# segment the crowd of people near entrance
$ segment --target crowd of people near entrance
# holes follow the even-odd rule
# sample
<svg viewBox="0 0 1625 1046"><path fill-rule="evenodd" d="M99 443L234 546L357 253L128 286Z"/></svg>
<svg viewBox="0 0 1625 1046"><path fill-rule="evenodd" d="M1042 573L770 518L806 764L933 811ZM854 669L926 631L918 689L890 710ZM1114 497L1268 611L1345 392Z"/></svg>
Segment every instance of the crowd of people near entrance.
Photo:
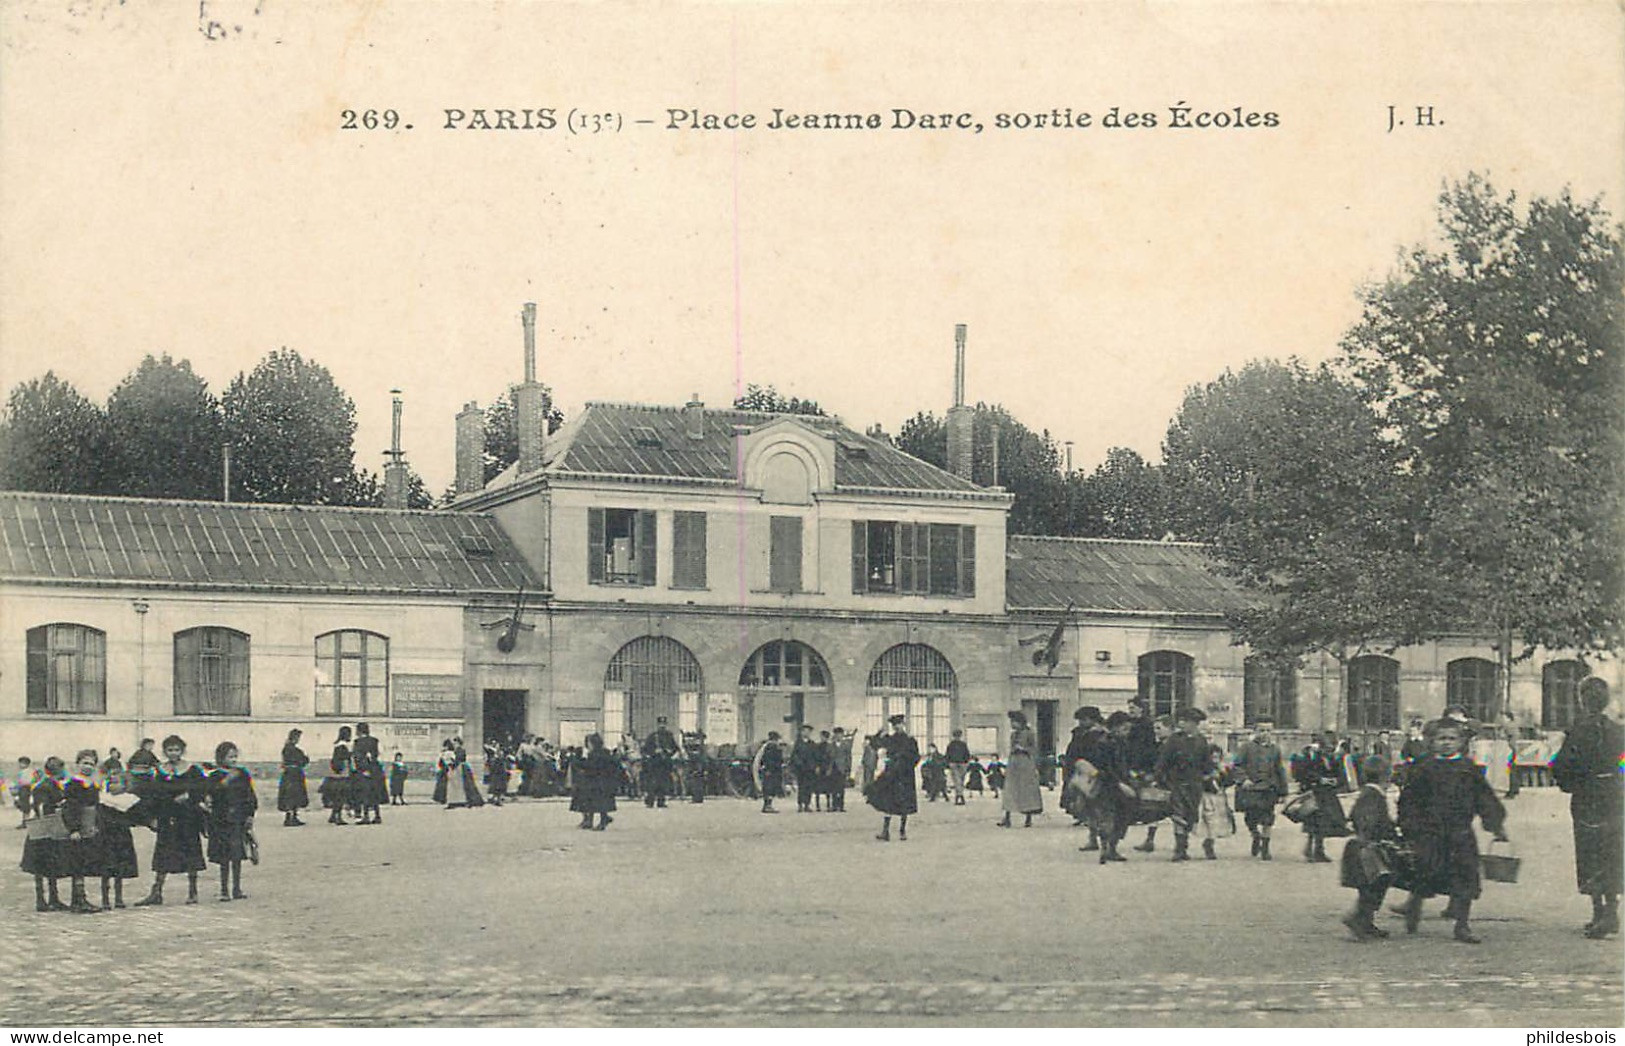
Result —
<svg viewBox="0 0 1625 1046"><path fill-rule="evenodd" d="M1305 861L1331 864L1327 841L1347 838L1338 866L1341 884L1356 891L1356 906L1342 921L1359 941L1386 938L1374 920L1390 888L1409 894L1396 909L1409 933L1418 932L1425 899L1444 895L1456 941L1479 943L1469 920L1483 880L1475 821L1500 842L1508 842L1504 798L1516 795L1516 776L1502 796L1467 751L1480 726L1455 706L1431 723L1415 722L1397 753L1382 735L1363 753L1328 732L1287 756L1264 720L1230 757L1202 733L1205 713L1194 706L1158 718L1138 699L1124 712L1083 706L1060 764L1063 810L1090 833L1085 846L1103 866L1128 861L1119 848L1132 825L1147 826L1136 851L1153 854L1162 821L1171 824L1174 862L1190 861L1193 836L1205 860L1217 860L1216 841L1236 833L1237 812L1251 838L1251 857L1268 863L1278 814L1302 828ZM709 749L702 731L674 732L662 716L649 736L611 747L595 732L580 745L556 748L534 737L485 743L483 794L461 738L447 738L434 765L434 801L449 808L500 805L510 798L568 796L580 829L605 830L622 798L659 810L678 797L699 804L709 795L750 795L771 815L776 800L794 793L798 812L846 812L846 791L855 785L882 819L877 839L905 841L922 786L929 800L962 805L988 788L1001 805L1000 828L1029 827L1044 810L1044 764L1036 734L1021 711L1009 712L1008 760L975 758L958 729L943 751L928 743L925 754L897 714L854 755L857 733L800 724L788 741L775 731L747 758ZM37 910L91 913L124 907L123 883L141 876L132 829L153 831L152 889L135 907L162 905L167 876L187 874L187 903L197 902L199 873L217 864L221 901L242 899L242 863L257 863L255 787L234 743L220 742L211 763L190 763L184 739L171 735L156 756L150 737L125 763L118 752L79 751L70 765L54 755L38 767L21 757L11 790L27 836L20 867L35 879ZM1625 805L1621 726L1606 715L1608 684L1593 677L1580 686L1580 714L1548 768L1557 785L1571 796L1577 886L1594 904L1583 934L1597 939L1618 934ZM382 806L403 804L409 768L399 751L387 764L366 722L340 728L318 793L331 825L380 824ZM285 827L297 827L310 802L301 731L291 730L282 752L277 804ZM88 896L91 883L100 884L100 906ZM72 892L65 904L58 891L65 878ZM1342 797L1357 791L1350 810Z"/></svg>
<svg viewBox="0 0 1625 1046"><path fill-rule="evenodd" d="M58 756L49 756L37 768L29 757L21 757L11 785L13 803L21 816L20 829L28 832L19 867L34 880L36 910L95 914L110 909L125 909L124 882L141 878L134 829L148 829L155 837L149 865L154 877L149 893L132 907L162 906L166 879L171 875L187 875L187 904L197 903L199 875L212 863L219 868L219 901L243 900L242 865L259 861L253 823L258 804L251 775L239 764L240 750L229 740L217 744L211 764L190 762L185 740L174 734L162 740L160 757L147 737L126 762L116 748L103 757L93 749L78 750L71 765ZM70 901L62 901L59 884L65 879L70 885ZM90 888L100 884L100 905L90 899Z"/></svg>

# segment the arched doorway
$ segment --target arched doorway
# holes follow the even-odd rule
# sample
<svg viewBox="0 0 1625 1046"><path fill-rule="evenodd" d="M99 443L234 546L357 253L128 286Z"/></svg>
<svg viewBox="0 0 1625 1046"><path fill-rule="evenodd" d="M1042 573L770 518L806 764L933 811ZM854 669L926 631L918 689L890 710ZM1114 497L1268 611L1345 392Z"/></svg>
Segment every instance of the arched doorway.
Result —
<svg viewBox="0 0 1625 1046"><path fill-rule="evenodd" d="M901 713L907 716L908 731L919 741L922 752L929 743L944 748L950 739L954 721L957 688L954 670L946 658L934 648L921 644L898 644L880 655L870 672L867 687L865 732L871 734L881 731L890 716Z"/></svg>
<svg viewBox="0 0 1625 1046"><path fill-rule="evenodd" d="M622 733L641 739L655 730L657 717L666 716L672 729L693 729L698 716L700 696L704 692L702 672L698 661L689 649L669 637L643 636L626 643L610 660L606 673L603 716L606 743L614 745Z"/></svg>
<svg viewBox="0 0 1625 1046"><path fill-rule="evenodd" d="M833 727L833 693L827 664L818 652L806 644L796 640L775 640L760 646L745 662L739 678L739 742L746 745L765 739L768 731L776 728L786 740L794 736L796 728L803 722L822 728Z"/></svg>

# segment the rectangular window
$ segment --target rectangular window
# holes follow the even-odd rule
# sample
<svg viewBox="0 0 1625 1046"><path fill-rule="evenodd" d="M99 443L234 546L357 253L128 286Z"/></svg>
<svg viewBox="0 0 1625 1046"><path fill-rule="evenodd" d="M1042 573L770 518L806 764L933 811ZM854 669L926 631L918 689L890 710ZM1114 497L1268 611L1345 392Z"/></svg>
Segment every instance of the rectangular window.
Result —
<svg viewBox="0 0 1625 1046"><path fill-rule="evenodd" d="M174 637L174 710L176 715L219 715L246 716L250 714L249 679L249 636L227 628L204 626L176 633Z"/></svg>
<svg viewBox="0 0 1625 1046"><path fill-rule="evenodd" d="M588 532L588 575L590 583L620 585L651 586L656 585L655 515L653 511L622 509L590 508Z"/></svg>
<svg viewBox="0 0 1625 1046"><path fill-rule="evenodd" d="M703 512L678 511L673 513L672 588L704 590L707 586L707 515Z"/></svg>
<svg viewBox="0 0 1625 1046"><path fill-rule="evenodd" d="M388 638L379 634L358 630L344 630L324 634L316 638L316 710L318 715L354 717L385 716L389 713L388 690Z"/></svg>
<svg viewBox="0 0 1625 1046"><path fill-rule="evenodd" d="M903 523L888 521L860 521L853 523L853 591L948 596L975 596L975 527L950 524Z"/></svg>
<svg viewBox="0 0 1625 1046"><path fill-rule="evenodd" d="M770 590L774 592L793 593L802 591L802 518L773 516L770 523Z"/></svg>
<svg viewBox="0 0 1625 1046"><path fill-rule="evenodd" d="M77 624L51 624L30 629L27 633L26 709L31 713L83 713L106 714L106 661L105 632Z"/></svg>
<svg viewBox="0 0 1625 1046"><path fill-rule="evenodd" d="M678 716L678 728L680 732L691 733L699 729L699 693L679 693Z"/></svg>

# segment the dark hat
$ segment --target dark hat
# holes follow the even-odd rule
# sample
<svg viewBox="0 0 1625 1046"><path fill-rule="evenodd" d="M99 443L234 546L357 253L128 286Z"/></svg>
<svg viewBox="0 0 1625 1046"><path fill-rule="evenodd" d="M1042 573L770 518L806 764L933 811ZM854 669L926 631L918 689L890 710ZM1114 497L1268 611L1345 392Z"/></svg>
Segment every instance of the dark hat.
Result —
<svg viewBox="0 0 1625 1046"><path fill-rule="evenodd" d="M1102 711L1096 706L1089 705L1078 708L1075 713L1075 719L1082 721L1100 721L1102 718Z"/></svg>
<svg viewBox="0 0 1625 1046"><path fill-rule="evenodd" d="M774 740L780 737L779 733L776 731L769 731L768 736L768 740Z"/></svg>
<svg viewBox="0 0 1625 1046"><path fill-rule="evenodd" d="M1194 706L1187 706L1179 710L1176 715L1176 719L1183 721L1202 722L1207 718L1206 714L1201 709Z"/></svg>
<svg viewBox="0 0 1625 1046"><path fill-rule="evenodd" d="M657 719L657 724L664 724L668 722L668 718L665 716L658 716Z"/></svg>
<svg viewBox="0 0 1625 1046"><path fill-rule="evenodd" d="M828 729L820 731L820 737L829 737L831 732Z"/></svg>
<svg viewBox="0 0 1625 1046"><path fill-rule="evenodd" d="M1134 721L1133 717L1122 711L1114 711L1106 718L1105 722L1108 728L1115 728L1120 725Z"/></svg>
<svg viewBox="0 0 1625 1046"><path fill-rule="evenodd" d="M833 728L834 734L839 735L845 735L844 727L837 726Z"/></svg>
<svg viewBox="0 0 1625 1046"><path fill-rule="evenodd" d="M906 723L907 715L899 713L888 717L888 723L895 725Z"/></svg>

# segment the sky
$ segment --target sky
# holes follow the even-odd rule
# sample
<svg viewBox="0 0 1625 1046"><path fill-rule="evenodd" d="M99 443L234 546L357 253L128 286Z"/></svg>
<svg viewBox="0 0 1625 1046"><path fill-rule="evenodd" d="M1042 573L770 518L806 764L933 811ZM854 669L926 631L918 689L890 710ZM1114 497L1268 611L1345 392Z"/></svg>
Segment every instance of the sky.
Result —
<svg viewBox="0 0 1625 1046"><path fill-rule="evenodd" d="M1089 469L1117 445L1153 458L1186 389L1259 357L1327 359L1358 312L1357 289L1393 270L1401 248L1429 236L1440 187L1475 170L1524 196L1571 189L1621 215L1625 186L1625 16L1615 4L943 4L667 3L661 5L220 0L140 7L106 0L0 4L0 382L7 388L50 369L99 401L149 352L188 359L215 391L283 345L325 364L358 407L357 464L377 470L388 442L391 388L403 390L406 457L436 492L452 480L454 415L466 401L490 402L521 375L521 305L538 302L539 371L568 417L589 400L725 405L752 381L815 400L857 428L950 406L954 324L968 324L967 398L1002 404L1029 426L1074 444L1074 464ZM605 132L445 129L447 108L614 114ZM774 111L881 114L880 130L768 130ZM1172 107L1204 112L1274 113L1274 127L1173 128ZM668 129L668 110L756 114L751 130ZM968 113L984 130L893 129L893 111ZM1090 113L1090 127L999 130L996 115ZM396 130L342 129L343 110L395 110ZM1111 109L1156 115L1157 127L1103 127ZM1414 126L1416 106L1431 106L1434 126Z"/></svg>

